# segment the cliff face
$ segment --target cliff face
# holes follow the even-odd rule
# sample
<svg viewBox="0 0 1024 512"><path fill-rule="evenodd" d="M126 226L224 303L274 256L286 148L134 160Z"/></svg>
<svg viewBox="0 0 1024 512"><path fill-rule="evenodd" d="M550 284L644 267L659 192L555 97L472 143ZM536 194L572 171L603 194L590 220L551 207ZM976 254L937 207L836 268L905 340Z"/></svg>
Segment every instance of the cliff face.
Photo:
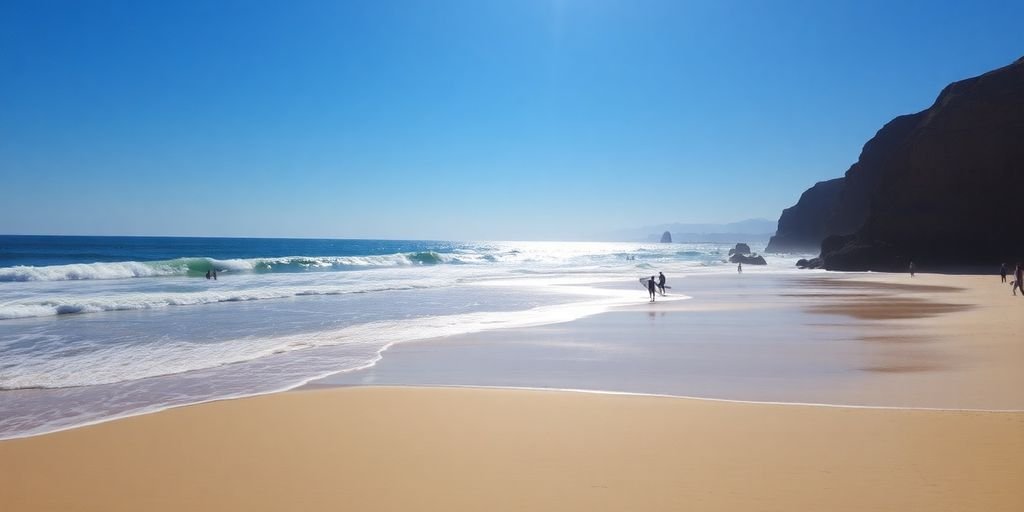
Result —
<svg viewBox="0 0 1024 512"><path fill-rule="evenodd" d="M802 194L795 205L784 210L779 219L776 233L770 240L765 252L772 253L801 253L818 252L821 243L829 233L826 228L826 222L830 217L844 187L844 177L819 182Z"/></svg>
<svg viewBox="0 0 1024 512"><path fill-rule="evenodd" d="M892 155L912 130L922 113L897 117L882 127L864 146L858 160L845 173L845 181L835 204L825 219L825 232L829 235L844 235L854 233L862 226L868 215L872 192L879 183L884 169Z"/></svg>
<svg viewBox="0 0 1024 512"><path fill-rule="evenodd" d="M857 163L846 174L846 183L826 225L826 233L835 236L823 242L822 255L826 269L902 269L912 260L921 265L980 264L1017 261L1024 256L1024 143L1024 58L1009 66L947 86L928 110L892 120L866 145Z"/></svg>

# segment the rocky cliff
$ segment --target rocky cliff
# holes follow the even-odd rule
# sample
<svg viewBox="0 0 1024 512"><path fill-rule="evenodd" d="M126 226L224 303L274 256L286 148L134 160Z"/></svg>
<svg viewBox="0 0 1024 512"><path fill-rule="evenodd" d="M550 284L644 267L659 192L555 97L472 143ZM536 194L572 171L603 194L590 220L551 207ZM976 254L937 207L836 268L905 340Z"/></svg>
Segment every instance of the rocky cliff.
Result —
<svg viewBox="0 0 1024 512"><path fill-rule="evenodd" d="M825 220L825 228L828 235L845 235L853 233L862 226L869 213L871 196L883 174L878 171L887 165L889 159L912 130L924 112L897 117L883 126L864 146L858 160L845 173L845 179L836 203Z"/></svg>
<svg viewBox="0 0 1024 512"><path fill-rule="evenodd" d="M825 268L847 270L903 270L912 259L918 267L960 265L984 265L1021 261L1024 256L1024 128L1024 58L1008 66L946 86L932 106L919 113L897 117L887 124L865 145L857 162L846 173L844 179L820 183L806 192L795 206L785 211L780 219L778 232L768 249L787 252L787 245L821 237L821 261ZM836 194L831 206L822 198L829 193Z"/></svg>
<svg viewBox="0 0 1024 512"><path fill-rule="evenodd" d="M903 269L911 259L922 269L930 265L993 264L1003 261L1017 261L1024 256L1024 122L1024 58L1010 65L945 87L931 107L919 113L898 118L889 123L865 147L860 159L846 174L846 183L826 229L836 237L823 243L822 258L826 269ZM854 224L861 224L851 232L845 230ZM860 213L865 213L862 221L856 222Z"/></svg>
<svg viewBox="0 0 1024 512"><path fill-rule="evenodd" d="M769 244L765 252L818 252L824 239L829 236L853 234L862 226L868 216L872 194L882 177L880 170L916 125L925 112L897 117L885 125L864 145L858 160L846 172L844 177L818 183L802 195L796 205L783 211L774 239Z"/></svg>
<svg viewBox="0 0 1024 512"><path fill-rule="evenodd" d="M779 220L776 233L770 240L765 252L770 253L818 253L821 243L828 234L826 223L837 203L844 184L844 177L819 182L802 194L795 205L784 210Z"/></svg>

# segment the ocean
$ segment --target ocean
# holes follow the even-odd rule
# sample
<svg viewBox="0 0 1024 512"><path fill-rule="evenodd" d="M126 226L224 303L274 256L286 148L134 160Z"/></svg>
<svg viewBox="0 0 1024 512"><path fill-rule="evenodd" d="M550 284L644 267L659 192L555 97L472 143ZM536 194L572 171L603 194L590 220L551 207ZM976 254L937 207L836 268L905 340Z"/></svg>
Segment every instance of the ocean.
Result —
<svg viewBox="0 0 1024 512"><path fill-rule="evenodd" d="M726 260L730 245L557 242L504 242L122 237L0 236L0 439L30 435L176 406L291 389L318 378L373 366L392 344L491 330L564 322L647 300L637 278L663 271L673 283L692 273L736 272ZM793 258L769 258L767 271L792 269ZM217 280L205 278L207 271L217 273ZM673 293L674 300L685 299L685 293Z"/></svg>

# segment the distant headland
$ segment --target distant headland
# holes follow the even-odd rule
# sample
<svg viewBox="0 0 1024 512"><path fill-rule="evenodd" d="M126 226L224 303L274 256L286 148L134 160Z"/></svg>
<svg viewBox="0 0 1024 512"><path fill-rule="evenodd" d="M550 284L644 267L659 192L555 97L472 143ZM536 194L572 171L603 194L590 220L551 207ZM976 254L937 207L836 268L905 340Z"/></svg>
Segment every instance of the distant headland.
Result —
<svg viewBox="0 0 1024 512"><path fill-rule="evenodd" d="M920 265L987 265L1024 259L1024 101L1024 57L1007 66L948 85L928 109L893 119L865 144L859 158L841 178L820 182L803 193L796 205L783 211L775 234L766 252L821 252L809 265L836 270L904 270L911 260Z"/></svg>

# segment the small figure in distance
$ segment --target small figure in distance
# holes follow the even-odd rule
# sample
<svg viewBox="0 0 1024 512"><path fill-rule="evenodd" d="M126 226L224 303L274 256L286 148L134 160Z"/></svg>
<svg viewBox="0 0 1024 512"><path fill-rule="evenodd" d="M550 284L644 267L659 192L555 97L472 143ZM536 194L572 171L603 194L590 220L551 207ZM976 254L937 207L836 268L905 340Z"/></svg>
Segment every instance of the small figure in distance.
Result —
<svg viewBox="0 0 1024 512"><path fill-rule="evenodd" d="M1002 263L1001 266L1000 271L1001 279L1001 283L1006 283L1006 278L1008 271L1008 269L1006 263Z"/></svg>
<svg viewBox="0 0 1024 512"><path fill-rule="evenodd" d="M742 274L742 262L739 262L737 268L737 272L740 274Z"/></svg>
<svg viewBox="0 0 1024 512"><path fill-rule="evenodd" d="M1024 264L1018 262L1018 263L1015 269L1014 276L1015 279L1013 283L1011 283L1014 295L1016 295L1016 289L1020 288L1022 292L1022 296L1024 296Z"/></svg>
<svg viewBox="0 0 1024 512"><path fill-rule="evenodd" d="M216 269L213 269L212 274L212 278L213 280L217 280L217 274Z"/></svg>
<svg viewBox="0 0 1024 512"><path fill-rule="evenodd" d="M212 271L208 270L205 275L205 277L207 280L211 279L211 272Z"/></svg>
<svg viewBox="0 0 1024 512"><path fill-rule="evenodd" d="M658 288L662 296L666 296L666 287L665 289L666 278L663 273L659 271L658 282Z"/></svg>
<svg viewBox="0 0 1024 512"><path fill-rule="evenodd" d="M650 302L655 302L656 288L655 277L651 276L647 283L650 296Z"/></svg>
<svg viewBox="0 0 1024 512"><path fill-rule="evenodd" d="M912 277L913 278L915 274L915 266L913 261L910 261L909 265L909 269L910 277Z"/></svg>

